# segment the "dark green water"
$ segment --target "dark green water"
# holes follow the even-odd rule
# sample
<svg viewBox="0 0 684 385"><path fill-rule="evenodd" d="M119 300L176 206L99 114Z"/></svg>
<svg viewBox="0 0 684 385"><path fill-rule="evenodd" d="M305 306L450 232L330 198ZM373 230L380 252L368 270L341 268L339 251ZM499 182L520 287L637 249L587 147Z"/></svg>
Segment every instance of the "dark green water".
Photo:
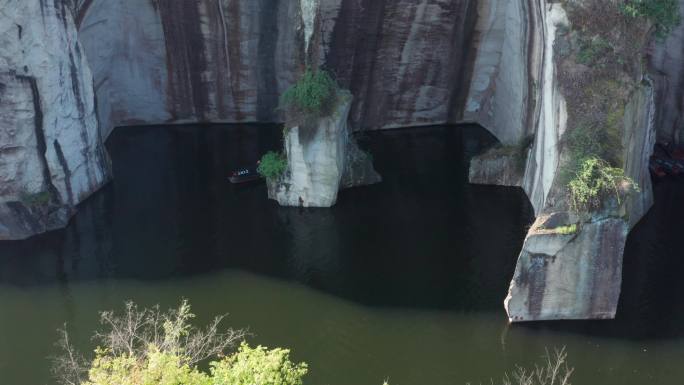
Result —
<svg viewBox="0 0 684 385"><path fill-rule="evenodd" d="M261 126L134 128L117 130L108 144L114 161L115 182L85 202L69 228L26 241L0 243L0 381L2 385L51 384L46 356L52 354L55 331L66 320L79 344L87 348L100 309L118 308L129 298L143 305L175 306L182 297L189 298L201 323L218 313L230 313L229 326L250 328L255 343L293 348L295 358L311 364L307 384L379 384L387 377L396 385L484 383L518 364L531 364L548 348L567 346L572 366L576 366L575 384L679 384L684 376L684 302L682 253L677 250L677 230L682 228L681 182L657 185L658 204L631 236L625 259L625 282L618 320L509 326L501 305L532 210L521 192L515 189L471 186L466 183L468 158L493 142L489 136L475 127L434 127L368 134L361 142L370 149L385 181L380 185L343 191L333 210L284 209L266 200L264 185L232 186L225 179L231 167L252 161L265 150L277 147L278 127Z"/></svg>

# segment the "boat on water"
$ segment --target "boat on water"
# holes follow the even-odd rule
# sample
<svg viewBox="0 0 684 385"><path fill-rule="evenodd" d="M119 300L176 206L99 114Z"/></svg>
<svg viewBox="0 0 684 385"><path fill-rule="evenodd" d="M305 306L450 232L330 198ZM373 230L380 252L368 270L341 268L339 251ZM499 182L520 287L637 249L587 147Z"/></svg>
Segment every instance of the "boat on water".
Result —
<svg viewBox="0 0 684 385"><path fill-rule="evenodd" d="M238 184L256 181L262 179L262 176L257 172L258 163L251 167L245 167L239 168L231 172L231 174L228 178L230 182L234 184Z"/></svg>

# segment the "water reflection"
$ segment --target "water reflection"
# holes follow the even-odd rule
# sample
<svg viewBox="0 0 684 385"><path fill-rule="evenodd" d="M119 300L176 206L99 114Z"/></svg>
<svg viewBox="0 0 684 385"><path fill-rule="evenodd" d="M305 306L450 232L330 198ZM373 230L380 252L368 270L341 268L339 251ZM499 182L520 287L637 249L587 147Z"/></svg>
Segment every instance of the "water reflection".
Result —
<svg viewBox="0 0 684 385"><path fill-rule="evenodd" d="M467 159L493 143L491 136L477 127L436 127L370 133L361 138L361 145L372 152L384 183L342 192L334 209L281 208L267 200L264 184L232 186L226 180L230 168L255 161L260 153L279 147L279 126L133 127L117 130L108 144L114 163L115 182L83 204L69 228L21 242L0 242L0 330L32 330L31 336L0 332L0 377L11 382L46 383L48 367L27 368L51 353L54 330L65 320L76 326L75 335L84 346L96 322L96 311L117 306L130 297L143 304L173 305L183 296L191 299L201 317L230 311L233 326L250 326L261 343L288 346L312 364L311 383L379 383L387 375L403 384L485 382L513 365L533 363L546 347L567 345L573 364L578 367L576 383L630 384L675 382L684 375L678 362L684 351L684 342L670 338L683 335L684 306L682 302L684 263L677 241L684 221L684 206L679 202L684 186L680 181L656 184L656 208L635 228L626 248L623 292L617 321L530 324L508 327L501 306L532 211L520 189L467 185Z"/></svg>

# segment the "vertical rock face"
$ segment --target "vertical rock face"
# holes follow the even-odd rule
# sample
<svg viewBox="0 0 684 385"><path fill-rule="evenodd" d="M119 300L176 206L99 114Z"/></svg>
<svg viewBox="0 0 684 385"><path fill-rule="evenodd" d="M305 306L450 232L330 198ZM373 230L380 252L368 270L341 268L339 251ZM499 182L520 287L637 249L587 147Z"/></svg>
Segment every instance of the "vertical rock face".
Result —
<svg viewBox="0 0 684 385"><path fill-rule="evenodd" d="M350 89L355 98L349 118L354 129L372 129L463 122L477 122L488 128L504 143L516 143L530 131L532 111L528 111L536 73L530 73L534 32L532 1L410 0L316 0L286 1L204 0L187 2L136 0L94 0L81 11L80 36L92 63L105 133L113 126L146 123L205 121L219 122L280 121L276 111L279 95L295 81L307 63L306 56L334 73L343 88Z"/></svg>
<svg viewBox="0 0 684 385"><path fill-rule="evenodd" d="M269 198L276 200L283 206L320 207L330 207L336 203L338 192L340 188L376 183L380 181L380 176L373 170L371 158L363 155L351 138L347 122L352 103L351 94L342 94L332 115L319 119L316 127L292 127L287 130L284 147L289 167L285 174L277 180L269 180Z"/></svg>
<svg viewBox="0 0 684 385"><path fill-rule="evenodd" d="M478 1L478 15L473 44L477 48L469 92L463 115L464 120L477 122L487 128L504 144L517 144L532 128L532 111L528 111L531 104L530 98L534 93L535 76L534 65L530 60L535 60L534 41L536 24L534 20L536 16L535 5L529 0L510 1L502 0Z"/></svg>
<svg viewBox="0 0 684 385"><path fill-rule="evenodd" d="M537 8L539 12L536 43L531 49L540 53L537 70L541 81L535 97L534 116L535 138L533 147L529 152L522 184L530 199L539 218L528 231L504 305L512 322L539 320L613 318L617 309L621 285L622 255L629 230L653 204L648 162L655 140L655 108L652 87L641 85L633 92L625 108L622 124L625 174L638 183L640 190L621 202L612 202L583 222L568 211L563 183L558 171L561 163L562 139L568 124L568 116L565 99L558 84L559 80L556 58L561 30L567 31L570 26L562 4L546 4L540 1ZM500 182L494 177L481 178L482 157L473 163L471 174L473 181ZM505 172L508 165L502 164L498 175Z"/></svg>
<svg viewBox="0 0 684 385"><path fill-rule="evenodd" d="M564 222L553 223L556 215L548 216L544 215L539 217L527 235L505 305L511 321L549 320L566 319L595 319L614 318L620 293L624 244L628 231L627 223L619 218L601 218L588 223L575 233L563 234L549 230Z"/></svg>
<svg viewBox="0 0 684 385"><path fill-rule="evenodd" d="M353 126L373 129L412 125L435 124L461 120L464 101L468 91L473 57L471 50L472 38L477 17L476 2L467 0L322 0L321 7L325 66L335 73L342 86L349 89L356 97L351 116Z"/></svg>
<svg viewBox="0 0 684 385"><path fill-rule="evenodd" d="M647 85L642 86L634 92L631 99L625 109L623 146L625 150L624 169L626 174L639 185L639 192L630 196L624 206L624 217L631 229L645 215L654 203L651 176L648 165L656 142L657 130L656 122L657 110L655 100L655 92L653 82L649 81Z"/></svg>
<svg viewBox="0 0 684 385"><path fill-rule="evenodd" d="M680 143L684 142L684 72L681 67L684 62L684 23L682 23L669 34L665 41L654 43L650 59L651 73L655 83L657 112L656 125L659 139L664 141ZM684 10L684 0L679 0L680 10Z"/></svg>
<svg viewBox="0 0 684 385"><path fill-rule="evenodd" d="M354 128L381 128L462 121L476 48L472 44L479 12L476 2L469 0L277 0L202 0L196 1L94 0L81 11L80 36L92 63L104 127L144 123L205 121L219 122L280 121L276 111L279 95L294 82L307 64L305 59L310 53L316 64L321 64L335 73L342 87L350 89L355 96L350 120ZM509 44L493 43L495 53L484 55L492 78L477 96L478 103L505 106L501 103L505 97L522 97L525 91L518 91L525 79L518 67L506 67L517 73L510 78L506 70L499 74L497 60L525 58L525 52L516 52L514 41L519 35L511 34ZM512 87L505 87L505 92L521 92L510 96L495 87L496 80L512 79ZM503 19L504 6L498 6L497 15L502 21L519 20L517 16ZM518 32L514 21L505 30ZM518 111L503 117L520 119ZM480 117L475 111L468 119ZM521 7L512 7L520 14Z"/></svg>
<svg viewBox="0 0 684 385"><path fill-rule="evenodd" d="M109 177L109 160L100 139L94 101L92 77L73 22L71 11L64 2L50 2L38 0L1 0L0 5L0 110L0 239L20 239L65 225L76 205L105 183Z"/></svg>
<svg viewBox="0 0 684 385"><path fill-rule="evenodd" d="M372 129L469 121L483 124L507 146L515 146L529 135L535 136L523 169L512 155L474 160L471 175L473 182L519 185L525 189L540 219L529 232L506 303L511 320L612 317L618 300L622 252L627 232L652 204L647 163L655 138L654 125L663 140L681 139L683 84L680 61L684 55L684 24L655 49L651 58L656 93L646 86L633 93L624 115L624 169L641 186L641 193L620 206L619 213L594 217L574 234L560 234L546 229L564 205L557 176L568 115L554 60L559 26L568 25L562 5L541 0L134 0L0 0L0 239L22 238L64 225L77 204L109 179L108 159L101 143L115 126L157 123L279 121L278 98L306 67L321 65L334 72L340 84L355 95L340 106L335 115L322 120L312 139L293 128L285 139L292 170L279 185L271 184L270 195L282 204L296 206L329 206L335 203L338 189L378 179L367 156L349 141L347 119L352 129Z"/></svg>

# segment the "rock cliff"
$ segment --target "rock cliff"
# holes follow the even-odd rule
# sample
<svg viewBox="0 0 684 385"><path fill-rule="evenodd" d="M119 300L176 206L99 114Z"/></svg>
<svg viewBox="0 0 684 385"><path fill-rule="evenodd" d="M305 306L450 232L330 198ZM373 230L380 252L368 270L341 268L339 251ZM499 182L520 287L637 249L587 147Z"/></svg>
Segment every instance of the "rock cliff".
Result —
<svg viewBox="0 0 684 385"><path fill-rule="evenodd" d="M526 22L527 2L454 0L315 0L287 1L203 0L190 2L135 0L91 0L79 12L80 37L92 66L105 136L114 126L169 122L212 122L281 121L276 111L279 95L294 82L307 64L307 57L335 74L338 82L355 96L349 120L354 129L370 129L476 121L486 126L505 142L515 143L526 132L528 113L526 107L531 88L526 64L530 32Z"/></svg>
<svg viewBox="0 0 684 385"><path fill-rule="evenodd" d="M36 0L2 0L0 6L0 239L18 239L65 226L76 205L102 186L110 177L108 157L102 144L97 121L92 77L84 51L78 40L70 9L65 3Z"/></svg>
<svg viewBox="0 0 684 385"><path fill-rule="evenodd" d="M613 318L617 308L621 284L622 255L629 230L652 205L652 197L648 161L655 142L655 108L652 85L646 81L623 79L625 83L611 83L611 76L602 75L599 64L583 63L577 65L573 50L582 49L580 26L573 25L561 3L549 4L539 1L528 22L536 24L530 51L540 54L536 61L529 61L531 73L537 73L539 82L528 111L533 111L534 145L503 146L475 159L471 169L471 181L478 183L501 184L519 184L527 192L538 218L528 232L505 303L510 321L562 319ZM588 218L577 217L569 207L564 169L568 169L576 156L572 146L573 134L592 121L584 117L579 101L588 100L583 92L594 87L606 87L600 97L616 104L596 107L595 112L608 125L613 124L620 142L612 145L625 174L639 185L639 190L623 202L612 204ZM644 34L636 27L625 26L625 31L640 37ZM576 15L585 10L586 3L574 3ZM524 165L511 159L523 157ZM634 54L634 62L641 62L641 57ZM612 84L633 84L637 86L616 86ZM636 37L631 44L638 45Z"/></svg>
<svg viewBox="0 0 684 385"><path fill-rule="evenodd" d="M684 71L682 71L682 63L684 63L684 22L671 32L663 42L654 42L650 50L650 59L651 75L654 81L656 90L656 105L657 109L656 124L658 137L661 141L672 142L680 144L684 142L684 91ZM680 9L684 9L684 0L679 0Z"/></svg>
<svg viewBox="0 0 684 385"><path fill-rule="evenodd" d="M299 126L288 128L284 136L284 152L288 160L288 170L278 180L268 180L269 198L276 200L281 206L308 207L330 207L336 203L338 191L342 188L378 183L381 179L373 168L371 158L360 150L353 139L347 123L352 103L352 96L347 93L342 93L332 114L318 120L315 127L304 128Z"/></svg>
<svg viewBox="0 0 684 385"><path fill-rule="evenodd" d="M184 0L0 0L0 239L21 238L64 225L77 204L109 179L109 161L101 143L115 126L194 122L263 122L282 121L276 109L280 95L309 66L322 66L335 74L341 86L350 90L355 98L343 108L352 129L373 129L473 121L486 127L503 143L498 152L474 160L470 178L475 182L522 186L540 218L530 231L513 280L507 306L511 320L604 317L614 315L619 289L621 254L627 232L650 206L652 200L646 164L657 134L661 139L679 141L683 99L681 67L684 25L675 30L664 43L651 46L650 65L653 78L630 90L613 121L620 121L621 156L617 159L641 191L607 215L592 218L572 236L545 231L549 217L570 219L560 170L567 161L566 133L577 126L576 95L569 95L562 82L569 79L580 83L592 72L590 65L563 67L557 57L577 43L564 4L591 4L574 1L550 3L544 0ZM294 193L272 192L291 205L328 205L335 201L338 183L346 187L373 175L361 153L345 144L345 133L311 146L300 142L297 130L291 130L286 141L298 175L311 175L321 161L334 171L324 192L304 191L309 180L288 181ZM346 118L323 122L321 132L346 132ZM359 168L340 167L345 156ZM596 273L609 265L610 278ZM629 68L627 79L643 69ZM317 159L321 143L327 155Z"/></svg>

